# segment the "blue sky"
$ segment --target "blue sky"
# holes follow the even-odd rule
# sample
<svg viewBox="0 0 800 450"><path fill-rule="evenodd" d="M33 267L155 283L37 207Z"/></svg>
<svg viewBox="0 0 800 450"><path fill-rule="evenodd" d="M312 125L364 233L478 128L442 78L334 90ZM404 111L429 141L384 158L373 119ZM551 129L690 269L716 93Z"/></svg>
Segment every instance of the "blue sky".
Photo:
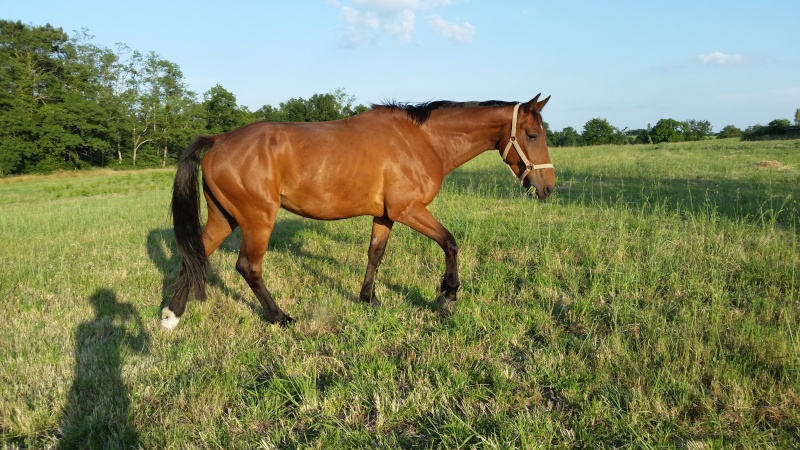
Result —
<svg viewBox="0 0 800 450"><path fill-rule="evenodd" d="M716 132L729 123L742 128L780 118L792 119L800 103L800 51L797 47L800 0L749 1L673 0L668 2L626 1L418 0L186 1L180 0L88 1L0 0L0 18L35 25L52 24L72 35L86 27L94 43L114 49L117 41L143 53L152 51L179 65L191 90L201 94L217 83L233 93L239 103L255 110L261 106L342 88L363 104L391 100L415 102L433 100L527 100L540 92L553 96L543 115L554 131L570 126L580 131L589 119L601 116L617 128L644 128L662 118L709 120Z"/></svg>

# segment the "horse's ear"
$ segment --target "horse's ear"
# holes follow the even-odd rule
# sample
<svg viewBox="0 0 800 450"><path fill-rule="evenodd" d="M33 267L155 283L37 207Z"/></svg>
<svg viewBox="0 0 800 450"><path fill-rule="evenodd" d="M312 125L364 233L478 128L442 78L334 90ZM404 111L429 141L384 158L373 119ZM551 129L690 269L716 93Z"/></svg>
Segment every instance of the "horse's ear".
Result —
<svg viewBox="0 0 800 450"><path fill-rule="evenodd" d="M541 94L537 94L536 96L524 105L527 111L531 111L535 110L540 112L542 109L550 99L550 96L539 102L539 98Z"/></svg>
<svg viewBox="0 0 800 450"><path fill-rule="evenodd" d="M548 102L551 97L552 96L548 96L548 97L541 101L536 103L536 109L540 111L541 111Z"/></svg>

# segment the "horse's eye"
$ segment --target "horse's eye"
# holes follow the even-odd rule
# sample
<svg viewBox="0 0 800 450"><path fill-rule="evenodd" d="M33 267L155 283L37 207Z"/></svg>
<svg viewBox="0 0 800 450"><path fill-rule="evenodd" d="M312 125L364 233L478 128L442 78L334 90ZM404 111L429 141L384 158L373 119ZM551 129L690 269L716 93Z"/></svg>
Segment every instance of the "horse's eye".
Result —
<svg viewBox="0 0 800 450"><path fill-rule="evenodd" d="M538 137L536 133L528 133L527 136L528 139L532 141L535 141L537 138Z"/></svg>

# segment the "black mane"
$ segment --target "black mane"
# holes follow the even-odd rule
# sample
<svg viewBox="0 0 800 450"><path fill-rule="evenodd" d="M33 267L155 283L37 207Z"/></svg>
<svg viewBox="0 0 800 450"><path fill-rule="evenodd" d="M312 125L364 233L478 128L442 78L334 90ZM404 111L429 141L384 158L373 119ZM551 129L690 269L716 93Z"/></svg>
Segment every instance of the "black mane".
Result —
<svg viewBox="0 0 800 450"><path fill-rule="evenodd" d="M493 106L513 106L518 102L509 102L503 101L491 100L478 102L477 101L465 102L443 101L433 101L414 104L408 103L401 103L394 101L383 102L382 104L372 104L371 108L384 108L395 109L405 111L409 119L418 126L424 124L429 118L432 111L437 109L454 108L488 107Z"/></svg>

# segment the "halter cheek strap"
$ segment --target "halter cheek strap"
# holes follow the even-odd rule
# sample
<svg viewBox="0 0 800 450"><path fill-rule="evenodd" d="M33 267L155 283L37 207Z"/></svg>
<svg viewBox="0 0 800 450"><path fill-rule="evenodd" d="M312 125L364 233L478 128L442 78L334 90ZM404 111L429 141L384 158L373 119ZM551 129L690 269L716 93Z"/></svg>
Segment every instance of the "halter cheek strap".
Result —
<svg viewBox="0 0 800 450"><path fill-rule="evenodd" d="M510 138L506 146L502 155L502 159L508 164L507 156L512 146L516 151L521 161L522 161L526 168L520 175L514 174L513 169L508 165L509 169L521 183L531 171L549 168L554 169L553 164L534 164L530 162L522 151L516 137L518 111L521 104L519 103L515 105L512 120L511 133Z"/></svg>

